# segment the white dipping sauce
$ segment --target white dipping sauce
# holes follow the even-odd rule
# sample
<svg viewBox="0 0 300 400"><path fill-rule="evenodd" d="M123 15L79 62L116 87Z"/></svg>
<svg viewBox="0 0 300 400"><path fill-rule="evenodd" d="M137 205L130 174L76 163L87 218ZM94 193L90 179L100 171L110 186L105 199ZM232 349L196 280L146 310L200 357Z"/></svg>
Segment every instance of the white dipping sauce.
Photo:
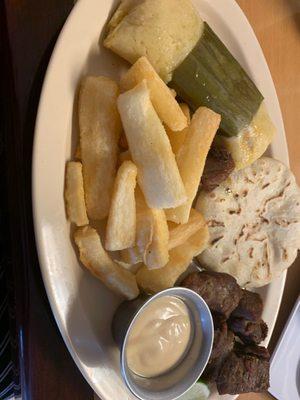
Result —
<svg viewBox="0 0 300 400"><path fill-rule="evenodd" d="M137 318L129 333L126 349L126 357L128 366L130 370L139 375L148 378L157 376L162 374L173 368L183 357L190 344L191 330L191 323L188 309L184 302L178 298L171 296L165 296L153 300L141 313Z"/></svg>

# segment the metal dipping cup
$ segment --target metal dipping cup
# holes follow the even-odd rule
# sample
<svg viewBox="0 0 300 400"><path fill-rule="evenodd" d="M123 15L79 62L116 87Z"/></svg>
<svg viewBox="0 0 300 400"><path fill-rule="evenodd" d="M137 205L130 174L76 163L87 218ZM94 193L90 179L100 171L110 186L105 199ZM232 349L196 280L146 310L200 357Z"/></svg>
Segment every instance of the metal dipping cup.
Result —
<svg viewBox="0 0 300 400"><path fill-rule="evenodd" d="M210 311L205 301L196 293L190 289L179 287L174 287L160 292L150 297L140 297L133 301L122 303L116 312L113 319L112 328L113 337L120 348L121 354L120 360L121 366L121 372L125 382L132 393L138 398L142 400L172 400L176 399L187 391L200 377L209 359L212 348L214 335L213 322ZM176 297L182 300L188 308L190 315L192 331L190 345L183 359L169 371L161 375L151 378L147 378L137 375L129 369L126 359L126 347L130 331L136 320L142 313L149 303L164 296L171 296Z"/></svg>

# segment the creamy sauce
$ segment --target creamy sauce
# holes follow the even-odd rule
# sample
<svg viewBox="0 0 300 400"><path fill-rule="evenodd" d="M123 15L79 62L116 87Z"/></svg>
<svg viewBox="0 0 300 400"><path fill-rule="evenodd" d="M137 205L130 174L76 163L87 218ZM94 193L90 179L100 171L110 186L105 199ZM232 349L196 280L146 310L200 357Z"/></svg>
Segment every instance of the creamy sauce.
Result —
<svg viewBox="0 0 300 400"><path fill-rule="evenodd" d="M184 356L190 344L191 330L191 323L188 309L182 300L172 296L165 296L154 300L143 310L130 330L126 348L126 355L128 367L135 373L141 376L149 378L163 374L174 367Z"/></svg>

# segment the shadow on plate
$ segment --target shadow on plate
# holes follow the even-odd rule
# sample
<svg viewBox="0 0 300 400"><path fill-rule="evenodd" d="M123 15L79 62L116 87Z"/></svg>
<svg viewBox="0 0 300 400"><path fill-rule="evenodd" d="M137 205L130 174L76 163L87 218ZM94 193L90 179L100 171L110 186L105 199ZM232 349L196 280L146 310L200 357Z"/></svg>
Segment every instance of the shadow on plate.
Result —
<svg viewBox="0 0 300 400"><path fill-rule="evenodd" d="M99 38L97 42L92 44L87 59L85 67L83 71L83 75L103 75L119 81L122 73L128 69L129 65L126 61L111 51L105 48L102 43L106 35L106 31L105 27L101 30ZM107 17L106 22L108 22L116 9L120 2L119 0L114 0L110 11Z"/></svg>
<svg viewBox="0 0 300 400"><path fill-rule="evenodd" d="M77 294L72 303L69 307L69 311L66 322L68 335L70 337L73 349L83 363L89 367L93 367L108 361L108 353L112 356L111 362L114 362L114 354L118 360L118 350L112 338L111 331L111 322L114 312L121 300L110 291L96 279L87 271L83 271L78 286Z"/></svg>

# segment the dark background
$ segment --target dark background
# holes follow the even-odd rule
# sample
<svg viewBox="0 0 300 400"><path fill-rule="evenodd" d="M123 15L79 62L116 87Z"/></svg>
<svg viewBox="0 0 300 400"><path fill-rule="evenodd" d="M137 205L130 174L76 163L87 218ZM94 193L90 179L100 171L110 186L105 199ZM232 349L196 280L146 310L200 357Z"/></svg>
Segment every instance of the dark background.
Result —
<svg viewBox="0 0 300 400"><path fill-rule="evenodd" d="M51 312L42 281L37 258L34 239L31 204L31 157L35 119L41 87L49 58L59 32L73 5L73 0L0 0L0 13L1 73L1 171L2 207L5 217L2 222L1 236L6 240L6 253L14 280L14 294L11 299L16 304L16 320L15 333L19 342L20 368L20 375L22 386L22 399L27 400L88 400L93 398L93 392L77 369L62 340Z"/></svg>

